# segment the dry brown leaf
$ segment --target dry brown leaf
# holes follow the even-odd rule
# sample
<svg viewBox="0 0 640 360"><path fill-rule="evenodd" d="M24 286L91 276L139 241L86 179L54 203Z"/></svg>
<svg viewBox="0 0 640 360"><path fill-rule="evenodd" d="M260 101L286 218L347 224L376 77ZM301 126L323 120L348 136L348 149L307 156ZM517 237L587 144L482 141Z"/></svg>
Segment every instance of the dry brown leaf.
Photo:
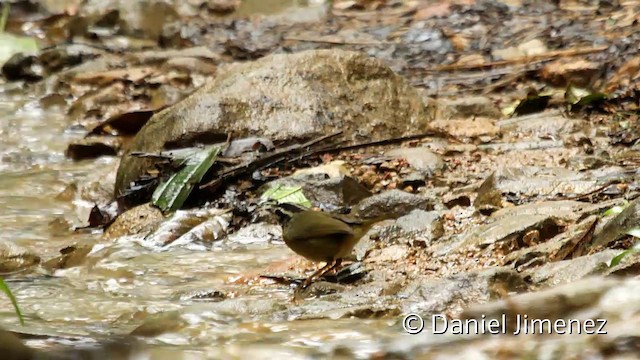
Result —
<svg viewBox="0 0 640 360"><path fill-rule="evenodd" d="M434 17L443 17L448 16L451 12L450 7L450 3L446 2L437 2L439 3L429 4L418 9L414 17L415 20L423 20L428 19Z"/></svg>
<svg viewBox="0 0 640 360"><path fill-rule="evenodd" d="M621 66L620 68L607 84L605 91L607 93L611 93L617 90L617 89L626 88L631 84L631 81L637 79L640 75L640 55L631 59Z"/></svg>
<svg viewBox="0 0 640 360"><path fill-rule="evenodd" d="M540 75L543 80L551 84L558 86L563 86L571 84L581 87L586 87L590 85L600 69L600 64L582 59L559 59L548 64L540 70Z"/></svg>
<svg viewBox="0 0 640 360"><path fill-rule="evenodd" d="M465 65L478 65L483 64L485 63L485 59L482 55L478 54L471 54L469 55L465 55L461 57L460 58L456 63L456 64Z"/></svg>

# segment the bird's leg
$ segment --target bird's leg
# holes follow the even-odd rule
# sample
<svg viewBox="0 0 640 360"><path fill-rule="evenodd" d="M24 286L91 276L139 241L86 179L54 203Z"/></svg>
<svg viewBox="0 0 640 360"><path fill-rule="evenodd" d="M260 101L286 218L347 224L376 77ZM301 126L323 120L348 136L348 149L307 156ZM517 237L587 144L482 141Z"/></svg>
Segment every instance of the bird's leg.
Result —
<svg viewBox="0 0 640 360"><path fill-rule="evenodd" d="M313 273L312 275L305 279L303 283L299 287L295 289L293 296L291 300L294 304L298 304L302 298L301 295L301 291L307 288L314 280L335 269L339 267L342 263L342 259L336 259L330 261L324 266Z"/></svg>
<svg viewBox="0 0 640 360"><path fill-rule="evenodd" d="M332 261L328 261L326 265L316 271L310 276L301 284L300 289L303 289L307 287L317 278L323 275L327 272L334 268L336 263L339 260L330 260Z"/></svg>
<svg viewBox="0 0 640 360"><path fill-rule="evenodd" d="M335 270L337 274L337 270L340 266L342 262L342 258L334 260L334 262L333 266L332 266L318 276L318 279L327 273L332 272L330 271Z"/></svg>

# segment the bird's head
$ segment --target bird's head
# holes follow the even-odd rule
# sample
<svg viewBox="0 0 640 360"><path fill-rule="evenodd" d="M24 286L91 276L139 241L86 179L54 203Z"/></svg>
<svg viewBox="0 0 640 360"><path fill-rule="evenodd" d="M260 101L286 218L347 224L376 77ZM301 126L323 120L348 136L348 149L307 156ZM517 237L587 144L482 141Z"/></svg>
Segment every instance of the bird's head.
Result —
<svg viewBox="0 0 640 360"><path fill-rule="evenodd" d="M308 210L308 209L302 206L290 203L280 203L272 205L273 211L278 218L279 223L283 226L287 224L292 217L297 213L299 213Z"/></svg>

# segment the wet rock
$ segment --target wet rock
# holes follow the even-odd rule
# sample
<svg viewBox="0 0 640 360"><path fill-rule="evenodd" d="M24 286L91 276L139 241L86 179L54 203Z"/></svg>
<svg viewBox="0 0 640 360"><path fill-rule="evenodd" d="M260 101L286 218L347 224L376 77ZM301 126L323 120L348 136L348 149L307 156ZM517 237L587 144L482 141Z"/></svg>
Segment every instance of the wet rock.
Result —
<svg viewBox="0 0 640 360"><path fill-rule="evenodd" d="M272 240L282 240L282 230L281 225L264 223L255 223L241 228L228 236L227 240L234 243L245 244L272 242Z"/></svg>
<svg viewBox="0 0 640 360"><path fill-rule="evenodd" d="M134 336L149 337L154 337L169 332L176 332L188 325L187 321L183 318L179 312L169 312L167 313L162 313L153 315L146 319L145 319L143 323L133 330L130 334Z"/></svg>
<svg viewBox="0 0 640 360"><path fill-rule="evenodd" d="M429 210L433 210L433 202L428 198L418 195L411 194L400 190L389 190L369 197L359 202L352 211L359 216L366 219L384 216L399 216L407 214L414 209Z"/></svg>
<svg viewBox="0 0 640 360"><path fill-rule="evenodd" d="M221 142L231 133L237 136L263 136L275 141L306 139L327 134L337 128L342 130L348 139L369 139L423 132L429 121L418 92L379 61L360 53L332 50L321 50L268 56L253 62L234 64L227 67L209 84L179 103L153 116L134 139L129 151L156 152L169 147L183 147L197 141ZM149 165L146 161L127 155L123 157L116 184L116 195L120 195L131 181L139 177Z"/></svg>
<svg viewBox="0 0 640 360"><path fill-rule="evenodd" d="M144 246L157 249L165 249L176 246L186 246L199 249L204 249L203 245L208 245L223 238L227 235L227 229L232 215L230 211L225 209L209 208L199 209L178 210L152 230L140 243Z"/></svg>
<svg viewBox="0 0 640 360"><path fill-rule="evenodd" d="M26 248L20 246L10 241L0 241L0 273L9 273L26 269L31 267L40 263L40 257Z"/></svg>
<svg viewBox="0 0 640 360"><path fill-rule="evenodd" d="M122 145L121 138L108 136L93 136L74 141L68 145L65 155L74 160L93 159L102 156L116 156Z"/></svg>
<svg viewBox="0 0 640 360"><path fill-rule="evenodd" d="M87 177L79 181L78 192L80 199L99 206L106 206L114 200L113 196L116 173L119 165L119 161L116 161L101 167L87 175Z"/></svg>
<svg viewBox="0 0 640 360"><path fill-rule="evenodd" d="M523 292L529 289L524 279L515 271L505 268L494 268L475 272L465 273L438 280L430 279L419 279L408 285L398 296L405 299L402 303L403 313L417 313L423 315L448 313L452 314L461 313L466 306L473 303L485 303L513 292Z"/></svg>
<svg viewBox="0 0 640 360"><path fill-rule="evenodd" d="M65 269L78 266L84 263L87 256L93 248L93 246L85 244L80 245L74 245L66 247L60 250L60 256L51 259L43 263L43 267L51 271L58 269Z"/></svg>
<svg viewBox="0 0 640 360"><path fill-rule="evenodd" d="M299 320L324 319L331 319L335 320L340 319L356 318L363 319L371 319L396 316L400 315L401 311L397 305L392 304L389 297L383 300L380 299L374 303L369 299L357 301L353 302L353 298L348 295L341 294L339 295L334 294L323 297L322 300L317 300L312 303L306 303L294 310L295 314L290 317ZM336 299L329 299L333 296Z"/></svg>
<svg viewBox="0 0 640 360"><path fill-rule="evenodd" d="M276 180L265 185L264 189L279 185L288 186L301 186L304 194L312 203L324 206L331 206L336 207L351 206L370 196L371 192L352 177L341 175L330 177L329 175L321 173L302 173Z"/></svg>
<svg viewBox="0 0 640 360"><path fill-rule="evenodd" d="M285 310L288 304L280 299L274 299L268 298L261 299L243 297L245 298L229 298L219 302L201 303L194 305L192 310L195 312L202 311L209 311L221 316L231 316L235 318L243 315L245 320L249 317L266 316L274 315L272 314Z"/></svg>
<svg viewBox="0 0 640 360"><path fill-rule="evenodd" d="M491 99L480 96L466 96L463 97L442 101L438 109L439 113L438 119L469 119L479 117L485 117L491 119L498 119L504 116L503 115L500 110Z"/></svg>
<svg viewBox="0 0 640 360"><path fill-rule="evenodd" d="M219 290L193 290L195 291L190 291L179 295L179 299L182 301L192 300L195 301L221 301L227 298L227 294Z"/></svg>
<svg viewBox="0 0 640 360"><path fill-rule="evenodd" d="M133 208L125 212L116 218L114 222L106 229L103 237L106 239L113 239L127 235L146 234L153 230L164 218L162 212L157 208L148 203Z"/></svg>

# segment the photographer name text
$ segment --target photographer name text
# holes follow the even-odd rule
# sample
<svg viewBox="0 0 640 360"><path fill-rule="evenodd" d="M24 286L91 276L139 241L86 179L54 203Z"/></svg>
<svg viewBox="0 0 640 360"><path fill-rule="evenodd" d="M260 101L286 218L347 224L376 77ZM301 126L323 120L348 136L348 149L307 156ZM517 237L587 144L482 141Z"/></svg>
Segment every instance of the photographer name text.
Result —
<svg viewBox="0 0 640 360"><path fill-rule="evenodd" d="M533 318L525 314L518 314L508 320L506 314L502 314L500 318L488 318L484 315L476 319L449 319L444 315L437 314L431 316L431 321L427 324L419 314L409 314L403 318L402 324L405 331L410 334L419 334L429 325L432 334L457 334L461 335L482 334L510 334L514 335L529 334L586 334L590 335L607 334L605 327L607 323L607 319L549 319Z"/></svg>

